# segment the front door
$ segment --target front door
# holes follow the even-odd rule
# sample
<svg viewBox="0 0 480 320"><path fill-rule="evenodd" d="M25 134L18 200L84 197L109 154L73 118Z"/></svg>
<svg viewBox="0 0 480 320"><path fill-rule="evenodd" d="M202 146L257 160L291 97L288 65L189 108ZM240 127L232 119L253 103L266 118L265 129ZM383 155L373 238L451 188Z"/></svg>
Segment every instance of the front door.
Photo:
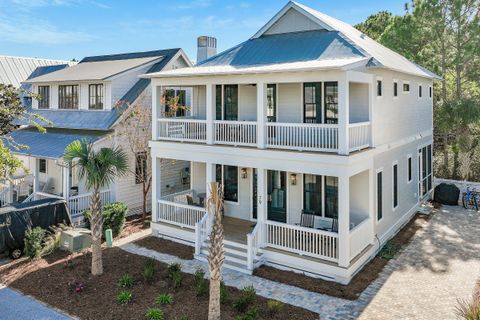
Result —
<svg viewBox="0 0 480 320"><path fill-rule="evenodd" d="M267 175L267 191L268 195L267 216L268 220L286 223L286 216L287 212L286 208L287 200L287 175L285 171L278 171L268 170Z"/></svg>

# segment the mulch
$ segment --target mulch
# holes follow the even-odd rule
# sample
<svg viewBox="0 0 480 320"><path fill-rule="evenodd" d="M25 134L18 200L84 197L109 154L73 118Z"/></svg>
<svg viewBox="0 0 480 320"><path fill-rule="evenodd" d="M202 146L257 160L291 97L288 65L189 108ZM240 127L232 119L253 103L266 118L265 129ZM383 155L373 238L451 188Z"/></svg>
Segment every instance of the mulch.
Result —
<svg viewBox="0 0 480 320"><path fill-rule="evenodd" d="M134 215L126 217L126 221L124 227L121 232L116 238L117 239L123 238L135 233L141 231L150 227L150 215L147 216L145 220L143 219L141 214L137 214L139 215Z"/></svg>
<svg viewBox="0 0 480 320"><path fill-rule="evenodd" d="M254 271L254 275L275 281L299 287L310 291L350 300L356 300L360 295L378 276L388 262L389 261L376 255L370 262L366 264L360 272L352 279L348 285L344 285L337 283L307 276L302 274L290 271L286 271L267 266L262 266ZM408 244L417 231L426 227L427 223L431 216L421 215L417 213L414 218L401 229L390 241L402 247Z"/></svg>
<svg viewBox="0 0 480 320"><path fill-rule="evenodd" d="M163 239L153 236L147 237L134 242L134 244L159 252L176 256L182 259L187 260L192 260L194 255L194 248L190 246L174 242L169 240Z"/></svg>
<svg viewBox="0 0 480 320"><path fill-rule="evenodd" d="M118 248L112 248L103 250L104 275L95 277L90 274L91 256L90 252L73 255L69 264L69 254L62 252L57 252L35 261L30 260L0 274L0 282L7 282L9 286L74 316L84 319L145 319L145 312L150 308L159 306L154 302L157 295L163 293L169 293L173 295L174 300L172 304L161 307L167 320L178 319L182 316L188 316L188 319L207 319L208 305L208 296L197 297L193 288L193 275L183 274L183 283L179 289L175 289L170 285L167 275L167 266L161 262L155 261L157 271L154 282L150 284L145 283L142 276L143 267L148 258L125 252ZM258 296L251 307L258 310L258 319L318 319L318 315L303 309L284 304L282 311L274 314L267 313L266 308L267 299ZM241 292L234 288L228 288L230 298L230 303L222 305L222 319L234 319L239 315L232 305L231 301L240 296ZM118 287L118 280L123 274L128 274L134 277L135 283L133 287L129 289ZM133 300L129 303L123 306L116 302L116 295L123 290L132 292ZM81 292L75 292L74 287L75 283L81 283L84 288Z"/></svg>

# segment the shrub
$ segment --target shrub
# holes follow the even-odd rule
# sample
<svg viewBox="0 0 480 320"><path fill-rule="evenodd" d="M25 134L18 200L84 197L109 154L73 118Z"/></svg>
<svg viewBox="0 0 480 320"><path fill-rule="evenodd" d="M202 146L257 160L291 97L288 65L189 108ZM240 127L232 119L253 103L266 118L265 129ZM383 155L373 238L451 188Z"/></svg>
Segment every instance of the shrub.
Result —
<svg viewBox="0 0 480 320"><path fill-rule="evenodd" d="M181 268L180 264L176 263L171 265L168 268L168 278L170 279L171 283L174 288L179 288L181 285L183 281L183 276L181 272Z"/></svg>
<svg viewBox="0 0 480 320"><path fill-rule="evenodd" d="M173 297L172 295L167 293L162 293L164 294L160 294L156 297L155 302L157 304L163 305L170 304L173 302Z"/></svg>
<svg viewBox="0 0 480 320"><path fill-rule="evenodd" d="M35 259L40 257L42 253L42 245L45 235L45 230L40 227L33 228L29 228L25 233L25 254L31 258Z"/></svg>
<svg viewBox="0 0 480 320"><path fill-rule="evenodd" d="M258 312L256 308L253 308L248 311L248 312L241 316L238 316L237 315L236 320L256 320L258 315Z"/></svg>
<svg viewBox="0 0 480 320"><path fill-rule="evenodd" d="M386 260L390 260L394 258L399 251L400 251L401 247L400 245L390 240L385 243L385 244L378 254L378 256Z"/></svg>
<svg viewBox="0 0 480 320"><path fill-rule="evenodd" d="M145 318L148 320L162 320L164 319L164 315L162 310L158 308L149 308L145 314Z"/></svg>
<svg viewBox="0 0 480 320"><path fill-rule="evenodd" d="M117 302L121 304L127 304L132 301L132 296L131 292L127 291L121 291L117 296Z"/></svg>
<svg viewBox="0 0 480 320"><path fill-rule="evenodd" d="M251 285L249 286L243 287L241 296L239 297L233 302L233 306L237 311L241 313L245 312L250 304L255 301L256 297L256 292L255 288Z"/></svg>
<svg viewBox="0 0 480 320"><path fill-rule="evenodd" d="M205 274L201 269L197 269L194 276L194 287L196 294L197 297L202 296L206 294L208 290L208 281L204 278Z"/></svg>
<svg viewBox="0 0 480 320"><path fill-rule="evenodd" d="M134 281L133 277L128 274L124 274L126 275L121 276L119 280L118 281L119 286L122 287L129 288L133 286L134 282Z"/></svg>
<svg viewBox="0 0 480 320"><path fill-rule="evenodd" d="M113 238L114 237L118 236L123 229L126 219L126 215L128 211L128 208L125 204L118 202L114 203L107 204L102 208L103 224L103 239L105 236L105 230L112 229ZM91 211L86 211L84 215L87 228L90 228Z"/></svg>
<svg viewBox="0 0 480 320"><path fill-rule="evenodd" d="M247 286L242 289L242 293L247 299L250 303L254 301L256 298L256 289L252 286L254 285L249 285L251 286Z"/></svg>
<svg viewBox="0 0 480 320"><path fill-rule="evenodd" d="M146 283L151 284L154 280L155 275L156 271L155 261L153 258L149 258L144 264L143 276Z"/></svg>
<svg viewBox="0 0 480 320"><path fill-rule="evenodd" d="M279 313L284 309L284 305L282 302L275 300L268 300L267 303L267 310L270 315L274 315Z"/></svg>
<svg viewBox="0 0 480 320"><path fill-rule="evenodd" d="M228 303L229 299L229 294L228 289L223 281L221 281L220 286L220 300L221 304L224 304Z"/></svg>
<svg viewBox="0 0 480 320"><path fill-rule="evenodd" d="M175 263L168 266L168 273L171 274L171 273L180 272L181 270L181 265L177 263Z"/></svg>

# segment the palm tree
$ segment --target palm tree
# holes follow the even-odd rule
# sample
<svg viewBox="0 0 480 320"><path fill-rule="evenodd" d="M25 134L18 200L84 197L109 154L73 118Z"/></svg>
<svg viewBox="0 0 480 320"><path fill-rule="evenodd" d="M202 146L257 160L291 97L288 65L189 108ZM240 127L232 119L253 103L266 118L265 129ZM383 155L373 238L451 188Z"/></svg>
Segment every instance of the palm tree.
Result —
<svg viewBox="0 0 480 320"><path fill-rule="evenodd" d="M85 138L80 141L76 140L66 147L64 154L64 159L68 165L72 165L75 160L79 168L78 173L78 178L84 180L88 190L92 192L91 201L91 222L90 220L92 235L92 267L91 271L93 275L101 275L103 272L101 245L103 222L101 211L100 189L108 186L113 183L116 177L123 175L127 172L128 164L128 159L126 155L119 147L111 148L102 148L98 151L93 150L93 143L89 143Z"/></svg>
<svg viewBox="0 0 480 320"><path fill-rule="evenodd" d="M223 226L221 221L222 217L223 199L223 194L221 186L216 182L212 182L210 185L211 194L207 201L207 209L210 215L213 215L213 224L210 236L210 247L208 259L210 274L210 283L209 306L208 320L220 320L220 296L221 274L224 259L223 234Z"/></svg>

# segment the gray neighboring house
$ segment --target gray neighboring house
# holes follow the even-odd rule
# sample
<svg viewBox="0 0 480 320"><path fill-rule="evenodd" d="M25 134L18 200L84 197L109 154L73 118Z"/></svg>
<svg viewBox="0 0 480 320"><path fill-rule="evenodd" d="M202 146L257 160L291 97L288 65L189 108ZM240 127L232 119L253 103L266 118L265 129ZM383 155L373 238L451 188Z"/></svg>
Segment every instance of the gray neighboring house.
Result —
<svg viewBox="0 0 480 320"><path fill-rule="evenodd" d="M47 129L47 133L41 133L27 123L19 123L22 127L9 135L18 143L28 145L28 149L18 150L11 146L11 150L21 159L29 170L28 172L18 172L14 184L3 190L3 203L26 201L48 197L62 197L67 201L73 220L80 220L90 203L90 195L84 183L77 178L77 168L65 166L62 159L65 147L75 140L84 138L93 143L95 148L115 146L123 146L125 150L129 151L124 137L119 136L116 126L125 110L131 105L141 103L151 109L150 80L137 77L141 74L192 66L182 49L165 49L152 51L85 57L78 64L48 72L48 68L38 68L25 80L21 82L23 86L28 86L32 92L39 94L40 98L24 102L29 112L39 115L51 121ZM102 190L101 195L104 204L116 201L124 202L130 209L130 214L141 211L143 198L141 185L133 173L117 179L109 188ZM172 174L171 185L181 188L181 180L182 162L177 162L170 167L178 175ZM141 155L129 154L129 167L135 169Z"/></svg>

